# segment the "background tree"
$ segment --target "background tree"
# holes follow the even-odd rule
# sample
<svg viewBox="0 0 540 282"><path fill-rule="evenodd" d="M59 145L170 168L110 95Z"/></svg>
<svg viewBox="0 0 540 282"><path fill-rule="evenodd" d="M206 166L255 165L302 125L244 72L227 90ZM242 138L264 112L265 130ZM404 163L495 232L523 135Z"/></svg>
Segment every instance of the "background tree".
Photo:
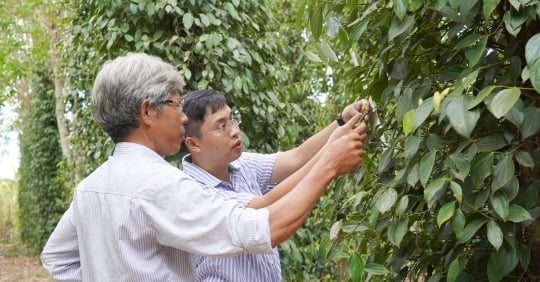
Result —
<svg viewBox="0 0 540 282"><path fill-rule="evenodd" d="M266 151L289 147L311 133L306 114L317 113L318 102L308 98L311 94L309 76L301 69L310 61L304 60L301 51L305 41L291 26L282 27L276 20L273 11L288 11L288 3L279 1L206 1L202 3L194 1L132 1L129 5L113 1L84 1L75 4L74 15L64 47L66 76L69 80L67 86L72 95L68 98L68 107L74 118L71 124L73 151L81 159L75 160L76 175L86 175L102 161L112 151L112 144L94 124L89 114L88 95L94 77L102 63L106 60L128 52L144 52L158 56L176 65L183 73L187 81L186 91L204 88L213 88L225 94L230 102L243 116L243 139L250 149ZM76 182L81 177L73 177ZM302 108L311 110L306 112Z"/></svg>
<svg viewBox="0 0 540 282"><path fill-rule="evenodd" d="M329 241L320 241L320 253L335 260L334 269L338 270L346 256L347 272L334 271L334 277L348 277L353 280L382 280L424 277L427 281L518 280L539 280L539 274L534 264L538 259L538 198L540 153L539 146L540 112L539 105L540 41L539 1L455 0L426 2L413 0L375 1L304 1L308 11L305 20L309 27L314 59L324 61L332 66L344 89L352 89L372 98L376 105L375 115L381 123L372 124L372 136L364 166L359 172L361 183L349 180L353 187L334 210L342 211L329 232Z"/></svg>
<svg viewBox="0 0 540 282"><path fill-rule="evenodd" d="M66 207L62 200L66 198L63 187L55 181L58 175L58 166L62 158L61 149L59 145L59 135L55 115L54 85L49 76L50 72L45 69L37 72L33 86L33 94L30 100L30 111L22 115L22 130L20 136L21 161L18 173L18 198L20 233L22 239L34 253L39 253Z"/></svg>

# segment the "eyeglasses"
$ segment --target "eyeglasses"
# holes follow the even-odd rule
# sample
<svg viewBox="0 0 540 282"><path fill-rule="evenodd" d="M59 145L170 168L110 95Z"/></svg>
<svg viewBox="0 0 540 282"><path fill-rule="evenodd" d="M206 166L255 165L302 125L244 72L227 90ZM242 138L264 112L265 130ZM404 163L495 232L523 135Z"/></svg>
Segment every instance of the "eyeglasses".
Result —
<svg viewBox="0 0 540 282"><path fill-rule="evenodd" d="M171 99L169 99L162 102L164 104L176 106L180 111L182 111L184 102L184 99L179 99L175 100Z"/></svg>
<svg viewBox="0 0 540 282"><path fill-rule="evenodd" d="M221 135L225 133L226 132L230 132L230 131L233 126L238 128L238 126L242 123L241 116L239 113L235 113L237 114L232 115L231 119L228 120L219 125L217 129L204 132L199 132L198 136L205 134L216 134Z"/></svg>

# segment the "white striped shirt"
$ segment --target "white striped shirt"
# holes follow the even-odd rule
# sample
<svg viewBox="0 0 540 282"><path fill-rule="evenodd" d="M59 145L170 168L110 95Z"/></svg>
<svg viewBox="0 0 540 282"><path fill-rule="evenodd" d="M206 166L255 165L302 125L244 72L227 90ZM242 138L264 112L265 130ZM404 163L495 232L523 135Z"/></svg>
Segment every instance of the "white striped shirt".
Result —
<svg viewBox="0 0 540 282"><path fill-rule="evenodd" d="M267 209L245 209L233 201L226 201L205 189L190 177L167 162L161 157L146 147L131 143L118 143L112 157L77 186L72 204L60 221L48 241L41 255L43 265L57 281L194 281L195 272L189 261L188 252L204 255L234 255L246 252L272 253Z"/></svg>
<svg viewBox="0 0 540 282"><path fill-rule="evenodd" d="M217 193L226 199L231 199L237 201L246 207L254 196L262 195L274 187L270 184L270 180L277 154L269 154L243 153L240 158L229 165L229 173L232 184L223 182L198 166L192 163L190 154L184 157L182 163L184 171L208 187L213 187ZM196 269L196 281L215 282L221 281L240 282L246 281L253 282L269 282L282 280L279 255L276 247L273 254L244 254L229 258L223 257L211 257L192 254L190 258Z"/></svg>

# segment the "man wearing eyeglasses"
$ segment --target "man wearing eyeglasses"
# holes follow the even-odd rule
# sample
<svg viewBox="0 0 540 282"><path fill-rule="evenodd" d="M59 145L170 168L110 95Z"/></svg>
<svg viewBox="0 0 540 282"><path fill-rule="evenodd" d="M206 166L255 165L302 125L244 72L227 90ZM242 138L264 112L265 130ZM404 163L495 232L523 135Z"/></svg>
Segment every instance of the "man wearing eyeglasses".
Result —
<svg viewBox="0 0 540 282"><path fill-rule="evenodd" d="M178 153L185 134L186 115L182 111L183 102L178 92L184 84L181 74L171 65L154 56L138 53L119 57L106 63L96 76L91 95L91 106L93 118L115 143L115 149L111 157L76 186L71 205L61 218L42 251L41 258L43 265L56 281L194 281L196 272L190 263L188 253L204 255L235 255L243 253L271 253L274 247L288 238L298 229L319 197L334 178L354 170L361 161L363 133L366 127L354 127L352 121L333 134L318 161L312 163L302 174L294 175L279 185L297 187L291 192L265 208L256 209L246 208L234 201L227 201L215 193L204 189L200 183L167 162L164 157ZM233 126L226 121L224 131Z"/></svg>
<svg viewBox="0 0 540 282"><path fill-rule="evenodd" d="M239 126L241 120L238 113L234 113L228 105L224 96L212 89L192 91L184 95L185 106L184 110L188 118L185 143L190 153L182 159L183 170L208 187L227 199L232 199L247 207L256 208L265 207L289 192L294 186L279 185L274 188L274 183L279 183L309 162L327 141L331 133L346 121L363 111L366 113L364 122L368 120L369 106L367 100L360 100L346 107L337 120L296 148L275 154L242 153L242 145ZM233 257L210 257L192 254L191 261L197 271L196 281L282 281L279 255L275 247L272 254L244 254Z"/></svg>

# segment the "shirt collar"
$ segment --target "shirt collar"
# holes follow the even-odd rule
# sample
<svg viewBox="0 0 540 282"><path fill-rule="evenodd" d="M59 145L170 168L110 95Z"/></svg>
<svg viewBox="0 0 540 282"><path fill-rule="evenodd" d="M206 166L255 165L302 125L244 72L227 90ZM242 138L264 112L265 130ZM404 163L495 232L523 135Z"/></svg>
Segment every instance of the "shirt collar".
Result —
<svg viewBox="0 0 540 282"><path fill-rule="evenodd" d="M191 154L188 154L183 157L182 162L183 171L191 176L200 182L210 187L217 187L221 184L222 185L231 185L224 182L214 176L208 172L197 165L193 163ZM240 169L240 165L235 162L229 164L228 169L231 174L237 173Z"/></svg>
<svg viewBox="0 0 540 282"><path fill-rule="evenodd" d="M168 162L164 158L154 151L147 147L136 143L128 142L120 142L116 143L112 157L125 158L135 157L138 158L144 158L152 161L161 162Z"/></svg>

